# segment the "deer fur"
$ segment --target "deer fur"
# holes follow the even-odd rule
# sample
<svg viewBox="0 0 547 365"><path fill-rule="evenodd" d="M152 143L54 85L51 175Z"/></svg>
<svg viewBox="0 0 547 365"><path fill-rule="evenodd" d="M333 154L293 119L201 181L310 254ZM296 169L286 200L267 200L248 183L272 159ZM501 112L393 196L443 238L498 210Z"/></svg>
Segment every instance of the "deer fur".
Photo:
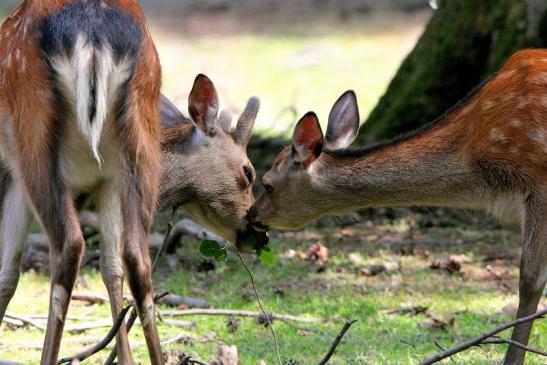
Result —
<svg viewBox="0 0 547 365"><path fill-rule="evenodd" d="M272 167L263 177L265 191L257 201L249 217L259 229L295 229L322 216L347 212L364 207L393 206L436 206L486 209L496 216L520 224L523 232L519 293L520 301L517 317L523 317L536 311L547 277L547 50L524 50L512 56L498 74L477 91L437 121L418 131L378 146L357 150L346 149L357 136L359 117L355 94L348 91L336 102L331 112L325 139L314 112L306 114L295 127L292 146L286 148L279 154ZM524 360L525 352L511 345L504 361L506 365L521 365ZM532 325L527 323L515 327L512 339L527 345Z"/></svg>

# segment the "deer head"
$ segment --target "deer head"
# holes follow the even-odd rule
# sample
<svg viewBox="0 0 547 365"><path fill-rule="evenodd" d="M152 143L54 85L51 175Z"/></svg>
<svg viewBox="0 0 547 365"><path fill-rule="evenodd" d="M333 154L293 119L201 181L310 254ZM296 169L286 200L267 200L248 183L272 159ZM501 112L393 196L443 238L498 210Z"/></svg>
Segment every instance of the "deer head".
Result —
<svg viewBox="0 0 547 365"><path fill-rule="evenodd" d="M231 128L231 116L226 112L219 113L219 104L217 92L212 82L205 75L199 75L196 79L189 97L189 112L193 122L187 119L164 97L160 110L164 127L163 134L163 173L160 189L160 206L164 208L172 206L182 206L199 223L216 234L233 243L238 243L238 237L251 236L263 243L266 236L249 229L246 216L254 201L252 186L255 180L255 171L247 156L246 149L259 108L259 100L255 96L249 100L234 129Z"/></svg>
<svg viewBox="0 0 547 365"><path fill-rule="evenodd" d="M322 177L327 167L323 160L324 150L333 151L346 148L355 140L359 127L359 113L355 93L351 91L347 91L336 101L329 115L327 131L324 137L316 114L310 111L300 119L294 130L291 146L286 147L277 157L272 168L263 176L264 192L257 201L250 214L250 218L256 228L263 230L271 228L296 229L321 216L332 213L336 205L337 193L329 194L329 190L333 190L336 186L336 182L325 183Z"/></svg>

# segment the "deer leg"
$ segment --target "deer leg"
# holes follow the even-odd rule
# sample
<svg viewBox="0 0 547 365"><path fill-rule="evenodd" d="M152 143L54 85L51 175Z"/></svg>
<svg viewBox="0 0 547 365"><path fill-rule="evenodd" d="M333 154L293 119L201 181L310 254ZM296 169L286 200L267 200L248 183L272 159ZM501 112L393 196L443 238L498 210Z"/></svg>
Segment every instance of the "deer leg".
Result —
<svg viewBox="0 0 547 365"><path fill-rule="evenodd" d="M43 365L56 363L66 316L73 288L79 268L84 247L84 240L81 232L77 215L72 201L67 193L60 198L64 208L64 214L48 212L56 217L46 224L42 218L44 227L50 237L51 286L48 321L41 363Z"/></svg>
<svg viewBox="0 0 547 365"><path fill-rule="evenodd" d="M544 289L547 278L547 206L530 197L527 202L526 216L523 231L523 243L520 270L519 297L519 304L517 312L517 318L525 317L536 312L540 300ZM512 340L516 341L527 346L533 324L531 321L517 326L513 329ZM504 365L522 365L525 357L525 351L510 345L504 361Z"/></svg>
<svg viewBox="0 0 547 365"><path fill-rule="evenodd" d="M117 184L113 183L107 183L102 187L98 202L101 234L101 250L100 267L102 278L108 291L113 321L117 318L123 307L123 267L121 255L121 250L122 228L123 223L121 209L120 190ZM127 329L125 323L121 325L116 338L118 361L121 365L133 364L131 353L127 336Z"/></svg>
<svg viewBox="0 0 547 365"><path fill-rule="evenodd" d="M151 265L148 246L148 234L154 216L161 172L160 128L158 107L159 103L160 71L154 49L149 50L154 57L143 58L135 70L135 75L128 87L130 92L125 99L121 98L116 114L119 118L115 122L117 144L121 176L120 180L122 215L123 220L122 239L124 269L144 334L149 354L151 365L164 365L156 321Z"/></svg>
<svg viewBox="0 0 547 365"><path fill-rule="evenodd" d="M84 247L84 239L80 228L78 216L71 196L66 188L61 175L59 166L42 165L44 166L23 169L23 179L29 199L50 241L50 258L51 280L49 310L47 327L41 360L41 365L52 365L56 363L59 351L61 339L71 295L78 271ZM26 161L36 161L37 157Z"/></svg>
<svg viewBox="0 0 547 365"><path fill-rule="evenodd" d="M2 186L2 194L0 198L1 206L0 237L0 321L2 320L8 305L15 292L18 282L20 274L20 265L21 257L28 233L31 216L22 186L12 179L10 174L6 174Z"/></svg>
<svg viewBox="0 0 547 365"><path fill-rule="evenodd" d="M160 345L159 336L156 323L154 297L151 275L151 263L149 255L147 241L148 235L147 235L150 219L144 222L140 209L139 196L136 189L129 188L125 195L124 204L124 231L123 235L124 239L124 261L129 283L146 340L149 352L151 364L155 365L163 364L163 358Z"/></svg>

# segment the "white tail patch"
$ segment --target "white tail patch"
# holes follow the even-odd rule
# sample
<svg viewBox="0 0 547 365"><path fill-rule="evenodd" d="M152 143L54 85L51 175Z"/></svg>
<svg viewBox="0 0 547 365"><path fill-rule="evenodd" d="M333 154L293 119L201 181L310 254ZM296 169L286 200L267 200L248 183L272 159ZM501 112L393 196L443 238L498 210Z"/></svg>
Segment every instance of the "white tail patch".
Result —
<svg viewBox="0 0 547 365"><path fill-rule="evenodd" d="M99 48L94 47L81 33L77 38L71 57L66 55L54 56L51 60L53 67L57 73L59 82L69 103L74 107L75 118L79 129L89 144L92 153L100 168L102 161L99 151L99 146L103 127L112 108L116 93L124 82L130 77L130 61L124 58L120 62L115 62L112 52L108 45L104 44ZM93 109L96 111L93 116L89 111ZM95 90L93 91L91 86L94 81ZM96 105L91 105L92 101Z"/></svg>

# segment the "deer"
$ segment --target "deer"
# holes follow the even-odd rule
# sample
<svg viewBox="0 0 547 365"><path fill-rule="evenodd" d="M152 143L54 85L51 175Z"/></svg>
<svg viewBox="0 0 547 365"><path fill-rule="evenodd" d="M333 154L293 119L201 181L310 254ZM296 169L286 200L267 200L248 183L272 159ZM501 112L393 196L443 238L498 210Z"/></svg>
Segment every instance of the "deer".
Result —
<svg viewBox="0 0 547 365"><path fill-rule="evenodd" d="M234 241L243 236L250 236L247 214L254 201L251 187L255 174L245 152L259 105L258 99L252 97L234 131L230 129L231 117L224 113L218 115L218 96L212 82L204 74L197 77L189 98L190 121L160 94L161 68L158 56L141 9L135 0L24 0L3 24L0 30L0 158L4 172L0 192L0 319L4 314L19 281L21 256L32 218L36 218L48 236L50 249L51 283L47 326L40 364L56 364L66 316L85 244L78 219L75 200L82 193L94 195L100 218L101 244L100 270L108 292L113 319L119 315L123 302L123 280L127 279L142 326L151 364L164 364L156 322L150 259L148 249L148 234L157 207L183 206L201 223L226 239ZM125 326L121 326L116 338L119 363L133 364ZM257 240L264 239L265 234L256 234Z"/></svg>
<svg viewBox="0 0 547 365"><path fill-rule="evenodd" d="M349 148L359 131L359 112L355 93L350 90L341 95L330 111L327 128L324 136L315 113L309 112L300 119L294 128L291 145L282 150L262 179L264 191L257 199L248 219L258 229L297 229L322 216L345 213L364 207L405 206L429 206L485 209L500 219L520 224L522 228L522 251L520 267L518 318L535 313L547 280L547 49L530 49L517 52L508 60L498 73L437 120L414 132L375 146L358 149ZM513 329L512 340L527 345L533 324L524 322ZM514 346L510 346L503 361L505 365L523 364L526 352Z"/></svg>

